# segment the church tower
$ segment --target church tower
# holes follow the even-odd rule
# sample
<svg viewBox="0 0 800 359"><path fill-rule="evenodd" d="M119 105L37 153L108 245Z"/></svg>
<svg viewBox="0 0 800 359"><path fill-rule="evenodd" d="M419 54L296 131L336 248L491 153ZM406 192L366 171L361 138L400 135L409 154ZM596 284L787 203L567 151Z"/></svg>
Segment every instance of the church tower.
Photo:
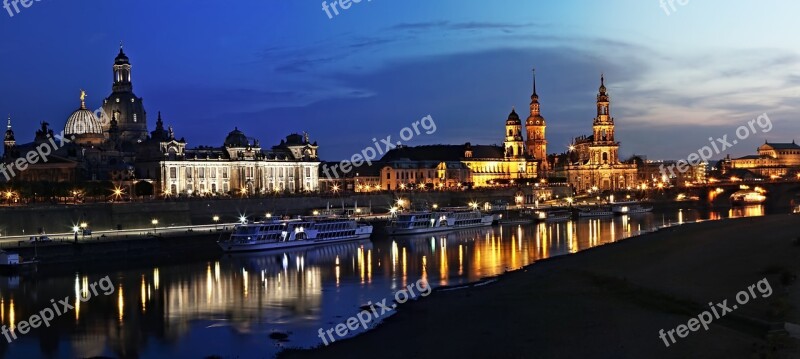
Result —
<svg viewBox="0 0 800 359"><path fill-rule="evenodd" d="M143 100L134 94L133 89L130 62L121 45L113 66L113 74L114 78L111 95L104 101L101 121L106 138L108 138L112 119L116 119L119 139L122 143L137 143L147 139L148 134L147 129L146 114L143 104Z"/></svg>
<svg viewBox="0 0 800 359"><path fill-rule="evenodd" d="M541 116L539 98L536 89L535 69L533 75L533 92L531 97L530 110L530 115L526 121L527 141L527 154L540 162L539 170L543 172L549 170L549 165L547 161L547 143L545 131L546 131L546 123L545 118Z"/></svg>
<svg viewBox="0 0 800 359"><path fill-rule="evenodd" d="M611 115L610 108L610 97L604 84L604 76L601 76L601 84L597 98L597 116L594 120L593 127L593 132L591 162L598 165L611 165L619 163L618 156L619 143L615 142L614 135L615 128L614 119Z"/></svg>
<svg viewBox="0 0 800 359"><path fill-rule="evenodd" d="M11 118L9 114L7 125L7 129L5 133L4 142L4 157L8 158L12 157L16 144L13 129L12 131Z"/></svg>
<svg viewBox="0 0 800 359"><path fill-rule="evenodd" d="M510 113L506 122L506 134L504 143L505 153L505 158L510 159L516 159L525 157L524 143L522 135L522 124L520 118L513 108L511 113Z"/></svg>

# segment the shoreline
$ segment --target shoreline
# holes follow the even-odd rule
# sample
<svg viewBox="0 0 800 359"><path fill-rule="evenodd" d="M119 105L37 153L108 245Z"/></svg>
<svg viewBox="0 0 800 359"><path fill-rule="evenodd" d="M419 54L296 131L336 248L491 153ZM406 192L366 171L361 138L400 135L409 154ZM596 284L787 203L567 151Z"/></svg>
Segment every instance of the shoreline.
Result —
<svg viewBox="0 0 800 359"><path fill-rule="evenodd" d="M748 233L759 227L770 226L786 231L800 224L800 217L785 214L694 222L670 226L576 253L543 259L524 267L455 288L439 287L427 298L403 305L396 313L365 333L334 343L330 346L305 349L288 349L278 354L277 358L307 358L323 355L329 358L348 357L347 353L370 348L382 357L425 356L434 352L439 356L460 352L467 357L476 353L487 355L503 353L502 358L530 357L527 350L498 349L491 352L486 348L504 344L541 351L534 357L595 357L599 351L605 357L696 357L697 352L705 352L710 357L748 357L761 353L775 345L775 337L766 335L780 321L799 323L800 319L795 308L785 310L783 318L763 314L774 310L775 300L758 301L712 325L712 331L693 333L667 349L658 337L658 330L637 330L630 333L630 337L599 334L603 339L588 346L558 345L536 339L550 335L539 326L517 322L519 313L536 318L535 324L545 323L564 327L557 332L586 331L585 319L600 331L612 332L626 328L610 328L598 323L621 320L591 309L593 301L566 297L559 287L561 283L575 291L598 297L609 312L639 313L643 317L666 323L657 328L671 328L703 309L702 303L731 297L755 280L741 280L741 287L719 283L719 277L711 278L702 295L680 283L688 278L663 273L665 269L685 264L695 267L697 279L715 271L701 268L693 241L706 242L709 250L725 247L725 236L736 237L735 242L747 250L738 249L735 253L738 257L745 256L758 238L747 239ZM511 326L508 337L497 336L492 330L478 336L462 333L486 345L463 344L464 340L454 340L465 328L485 326L509 326L496 320L463 322L470 314L486 317L488 313L505 313L516 304L533 304L519 299L520 291L511 289L528 289L531 284L554 294L550 299L540 293L533 302L553 303L556 299L576 303L571 309L595 314L584 316L554 311L523 310L506 318L495 316L489 318L510 320L517 323ZM745 268L749 277L769 277L781 300L800 297L797 286L782 286L779 273L766 274L762 261L748 265L735 260L717 262L727 270L737 266ZM795 275L800 271L800 245L791 245L792 237L785 237L780 239L774 236L772 242L780 241L789 248L783 254L794 253L794 264L784 256L770 264ZM668 248L674 263L629 258L630 251L656 258L653 249ZM604 269L620 262L636 263L636 272ZM424 332L442 338L440 343L432 343L426 336L420 337L413 330L424 323ZM779 351L795 350L799 341L782 338ZM507 303L491 304L498 291L511 298ZM629 345L636 350L619 352L608 348L610 344ZM636 322L630 328L657 327L636 320L638 315L625 315ZM412 341L419 344L417 349L407 349L394 343ZM441 317L462 322L455 326ZM519 335L527 329L534 335ZM662 279L658 285L651 284L656 279ZM628 343L637 338L640 344ZM598 347L606 350L584 350ZM659 271L651 269L657 263ZM772 254L777 249L767 248ZM728 277L727 282L737 281Z"/></svg>

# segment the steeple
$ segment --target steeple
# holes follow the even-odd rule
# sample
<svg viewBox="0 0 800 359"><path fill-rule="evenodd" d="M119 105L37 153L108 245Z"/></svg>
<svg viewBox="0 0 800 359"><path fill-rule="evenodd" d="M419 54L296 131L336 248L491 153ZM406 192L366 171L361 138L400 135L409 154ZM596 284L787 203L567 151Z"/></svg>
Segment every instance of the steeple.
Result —
<svg viewBox="0 0 800 359"><path fill-rule="evenodd" d="M7 122L7 129L5 133L5 141L14 141L14 133L12 127L11 119L11 115L9 114Z"/></svg>
<svg viewBox="0 0 800 359"><path fill-rule="evenodd" d="M531 96L530 111L530 115L526 122L527 142L526 140L527 155L535 159L540 161L538 172L542 175L550 169L546 159L547 151L546 128L546 123L545 118L541 115L539 97L537 90L537 86L535 69L533 69L533 92Z"/></svg>
<svg viewBox="0 0 800 359"><path fill-rule="evenodd" d="M614 121L610 111L610 98L604 83L604 75L601 74L601 83L597 97L597 116L594 120L593 131L594 136L593 140L595 144L611 144L615 143L614 134L615 130L614 125ZM612 152L610 163L616 163L617 159L616 154ZM602 163L609 163L607 159Z"/></svg>
<svg viewBox="0 0 800 359"><path fill-rule="evenodd" d="M121 43L119 53L115 59L113 68L114 72L114 79L113 92L132 92L131 73L131 65L129 59L124 52L122 41Z"/></svg>
<svg viewBox="0 0 800 359"><path fill-rule="evenodd" d="M12 157L12 153L14 148L16 144L11 122L11 116L9 113L7 125L7 129L5 133L4 142L4 157L8 158Z"/></svg>
<svg viewBox="0 0 800 359"><path fill-rule="evenodd" d="M613 121L610 116L610 97L607 92L604 82L604 74L601 74L601 83L597 97L597 115L596 122L599 121L604 122Z"/></svg>

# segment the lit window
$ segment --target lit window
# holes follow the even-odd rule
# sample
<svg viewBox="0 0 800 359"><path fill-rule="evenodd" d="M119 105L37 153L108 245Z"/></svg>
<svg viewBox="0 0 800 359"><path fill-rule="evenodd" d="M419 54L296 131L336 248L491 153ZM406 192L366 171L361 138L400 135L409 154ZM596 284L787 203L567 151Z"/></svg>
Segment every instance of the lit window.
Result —
<svg viewBox="0 0 800 359"><path fill-rule="evenodd" d="M116 98L116 102L119 103L120 103L120 98Z"/></svg>
<svg viewBox="0 0 800 359"><path fill-rule="evenodd" d="M137 114L134 114L133 117L133 121L136 122L137 122Z"/></svg>
<svg viewBox="0 0 800 359"><path fill-rule="evenodd" d="M135 98L132 98L131 101L133 103L135 103Z"/></svg>

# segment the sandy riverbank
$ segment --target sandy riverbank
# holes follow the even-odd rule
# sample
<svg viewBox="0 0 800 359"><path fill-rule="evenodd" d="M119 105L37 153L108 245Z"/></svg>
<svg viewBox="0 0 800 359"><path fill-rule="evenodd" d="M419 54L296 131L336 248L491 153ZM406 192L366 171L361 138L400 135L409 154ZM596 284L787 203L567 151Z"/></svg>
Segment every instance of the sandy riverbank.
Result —
<svg viewBox="0 0 800 359"><path fill-rule="evenodd" d="M399 312L376 329L352 339L337 342L328 347L313 350L284 352L279 358L692 358L800 358L799 340L768 332L784 322L800 323L800 283L791 279L800 272L800 246L795 242L800 233L800 215L777 215L764 217L707 222L676 227L572 255L540 262L523 270L505 275L493 284L455 291L438 291L418 302L404 305ZM709 301L735 303L736 294L766 277L774 291L770 297L754 299L711 325L710 330L694 332L667 348L658 335L660 329L670 330L707 310Z"/></svg>

